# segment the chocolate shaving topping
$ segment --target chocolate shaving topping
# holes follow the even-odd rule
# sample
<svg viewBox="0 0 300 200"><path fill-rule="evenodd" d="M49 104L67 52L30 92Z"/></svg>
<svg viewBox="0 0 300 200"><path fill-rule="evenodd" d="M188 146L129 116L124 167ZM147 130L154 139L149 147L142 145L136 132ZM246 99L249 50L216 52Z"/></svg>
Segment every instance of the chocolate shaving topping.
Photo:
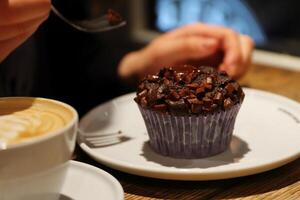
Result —
<svg viewBox="0 0 300 200"><path fill-rule="evenodd" d="M112 9L109 9L107 12L106 18L107 18L108 23L112 26L120 24L123 20L122 16L117 12Z"/></svg>
<svg viewBox="0 0 300 200"><path fill-rule="evenodd" d="M148 103L146 99L146 97L142 97L140 100L140 103L142 107L147 107Z"/></svg>
<svg viewBox="0 0 300 200"><path fill-rule="evenodd" d="M224 72L219 72L215 69L211 67L196 67L185 65L187 66L182 67L177 71L172 68L164 68L156 75L147 76L140 82L135 100L138 104L145 108L152 109L158 111L172 113L177 115L206 114L223 110L230 109L233 105L243 102L244 94L239 84L232 79Z"/></svg>
<svg viewBox="0 0 300 200"><path fill-rule="evenodd" d="M196 94L198 95L205 92L205 88L204 85L202 85L197 88L196 89Z"/></svg>
<svg viewBox="0 0 300 200"><path fill-rule="evenodd" d="M184 112L186 112L186 111L188 108L186 104L183 99L181 99L177 101L166 100L167 105L168 104L170 111L171 112L175 113L176 114L180 114Z"/></svg>
<svg viewBox="0 0 300 200"><path fill-rule="evenodd" d="M232 107L234 105L233 101L229 98L228 98L224 100L224 107L225 109L228 108Z"/></svg>
<svg viewBox="0 0 300 200"><path fill-rule="evenodd" d="M175 101L180 99L181 96L174 90L170 92L169 97L171 100L175 100Z"/></svg>
<svg viewBox="0 0 300 200"><path fill-rule="evenodd" d="M156 104L158 105L154 105L153 108L155 110L162 111L166 111L167 109L167 105L165 104Z"/></svg>
<svg viewBox="0 0 300 200"><path fill-rule="evenodd" d="M235 90L235 88L232 83L230 83L226 85L225 88L226 89L228 94L232 94Z"/></svg>
<svg viewBox="0 0 300 200"><path fill-rule="evenodd" d="M146 96L147 92L147 90L145 89L137 94L138 98L141 98Z"/></svg>

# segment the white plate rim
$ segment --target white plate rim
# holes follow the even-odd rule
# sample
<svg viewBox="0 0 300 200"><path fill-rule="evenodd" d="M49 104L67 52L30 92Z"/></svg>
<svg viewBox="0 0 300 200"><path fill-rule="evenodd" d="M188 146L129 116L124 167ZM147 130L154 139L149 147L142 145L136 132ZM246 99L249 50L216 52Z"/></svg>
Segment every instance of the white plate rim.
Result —
<svg viewBox="0 0 300 200"><path fill-rule="evenodd" d="M83 142L78 138L78 143L82 150L86 152L90 156L97 161L111 168L131 174L153 178L172 180L198 181L207 180L217 180L233 178L251 175L260 173L283 166L284 165L299 158L300 158L300 151L285 158L274 162L255 166L251 168L237 169L224 169L218 172L201 172L193 170L185 169L180 169L174 170L170 168L170 170L164 169L153 169L142 168L126 162L122 161L114 162L110 158L96 153ZM272 99L280 102L284 101L293 106L298 106L300 109L300 104L295 101L283 96L269 92L256 89L244 88L242 89L249 94L253 93L269 98L271 97ZM129 93L115 98L96 107L90 111L81 119L79 124L79 128L84 124L87 119L103 105L107 103L119 100L133 95L135 93Z"/></svg>

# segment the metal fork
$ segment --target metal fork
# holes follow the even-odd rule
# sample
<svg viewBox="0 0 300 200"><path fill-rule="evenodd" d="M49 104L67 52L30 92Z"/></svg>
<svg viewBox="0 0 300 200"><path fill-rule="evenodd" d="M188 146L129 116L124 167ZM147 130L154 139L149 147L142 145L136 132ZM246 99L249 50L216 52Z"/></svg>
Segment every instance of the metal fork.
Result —
<svg viewBox="0 0 300 200"><path fill-rule="evenodd" d="M118 130L120 131L115 132L102 134L96 133L84 133L83 131L79 130L79 134L82 140L86 142L89 145L93 147L102 147L111 145L123 142L125 140L127 140L127 138L122 135L122 131Z"/></svg>
<svg viewBox="0 0 300 200"><path fill-rule="evenodd" d="M78 30L85 32L94 33L107 31L121 27L126 25L126 21L124 21L124 20L117 24L113 25L111 25L107 19L107 17L106 15L90 20L78 20L74 21L67 18L63 15L52 5L51 8L52 11L61 19L65 22Z"/></svg>

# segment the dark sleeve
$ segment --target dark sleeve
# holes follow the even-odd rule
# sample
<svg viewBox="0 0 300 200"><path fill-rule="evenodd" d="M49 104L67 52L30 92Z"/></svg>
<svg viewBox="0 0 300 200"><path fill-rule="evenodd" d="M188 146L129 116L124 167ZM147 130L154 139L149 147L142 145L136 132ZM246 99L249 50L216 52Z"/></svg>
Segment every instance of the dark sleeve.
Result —
<svg viewBox="0 0 300 200"><path fill-rule="evenodd" d="M0 96L30 96L32 91L32 87L34 83L35 70L37 69L35 41L33 37L32 37L20 46L9 55L0 65Z"/></svg>

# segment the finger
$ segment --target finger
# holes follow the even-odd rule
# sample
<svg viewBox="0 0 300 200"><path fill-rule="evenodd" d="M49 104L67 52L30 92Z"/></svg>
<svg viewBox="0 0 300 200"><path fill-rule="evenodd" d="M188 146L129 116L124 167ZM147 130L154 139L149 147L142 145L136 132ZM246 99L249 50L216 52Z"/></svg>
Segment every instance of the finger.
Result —
<svg viewBox="0 0 300 200"><path fill-rule="evenodd" d="M241 35L239 38L241 46L241 48L242 60L241 65L236 68L231 69L230 67L223 63L219 68L220 69L226 71L232 78L237 79L238 79L245 75L245 74L249 68L250 64L251 64L252 52L254 47L254 43L252 39L248 36L244 35Z"/></svg>
<svg viewBox="0 0 300 200"><path fill-rule="evenodd" d="M22 23L10 25L0 26L0 41L6 40L17 37L17 36L28 32L34 28L38 27L42 22L48 18L48 15L46 15L39 18L27 21Z"/></svg>
<svg viewBox="0 0 300 200"><path fill-rule="evenodd" d="M210 25L202 23L196 23L192 24L186 25L172 31L168 32L165 36L168 36L168 38L172 38L173 39L182 37L186 37L200 35L204 35L217 38L222 39L222 36L227 29L227 28L222 27L220 26Z"/></svg>
<svg viewBox="0 0 300 200"><path fill-rule="evenodd" d="M173 40L182 37L187 37L199 35L202 36L215 38L219 40L222 44L222 50L224 50L224 60L223 62L228 66L232 66L234 69L234 66L239 66L241 62L241 50L239 42L238 34L233 31L233 30L226 28L218 26L207 25L205 24L198 23L196 24L188 25L178 29L169 33L168 34L168 39Z"/></svg>
<svg viewBox="0 0 300 200"><path fill-rule="evenodd" d="M224 41L223 49L224 51L224 56L223 61L219 68L220 70L225 71L232 77L234 77L237 75L242 64L242 55L241 50L239 37L236 35L231 35L226 37L228 38L232 37L231 40L227 39L227 41Z"/></svg>
<svg viewBox="0 0 300 200"><path fill-rule="evenodd" d="M231 70L237 70L238 66L241 64L242 60L241 50L239 38L238 34L233 31L229 30L224 34L223 43L224 56L223 63L226 64L230 69Z"/></svg>
<svg viewBox="0 0 300 200"><path fill-rule="evenodd" d="M51 6L51 4L50 0L0 0L0 25L7 25L16 23L20 23L28 21L44 15L49 14Z"/></svg>
<svg viewBox="0 0 300 200"><path fill-rule="evenodd" d="M37 28L37 27L27 32L17 36L17 37L9 39L10 40L0 41L0 63L15 49L21 44L28 39Z"/></svg>
<svg viewBox="0 0 300 200"><path fill-rule="evenodd" d="M242 60L242 66L240 67L236 78L239 78L245 75L245 74L248 70L251 64L253 48L254 48L254 42L252 38L248 36L244 35L242 35L239 37L241 46Z"/></svg>
<svg viewBox="0 0 300 200"><path fill-rule="evenodd" d="M219 45L217 40L211 38L201 37L190 37L190 38L172 41L168 41L158 40L152 43L151 45L144 49L135 53L133 53L125 57L122 61L119 68L119 73L122 77L126 77L130 76L134 74L145 73L153 73L158 69L164 66L172 66L177 63L183 62L185 60L196 59L200 59L208 56L212 54L217 50Z"/></svg>
<svg viewBox="0 0 300 200"><path fill-rule="evenodd" d="M204 37L200 37L192 36L194 37L189 37L185 39L181 39L172 41L167 41L163 43L155 45L155 48L146 49L145 53L150 56L150 65L159 67L164 66L170 66L177 63L187 60L194 59L201 59L206 57L216 52L219 46L218 40L212 38Z"/></svg>

